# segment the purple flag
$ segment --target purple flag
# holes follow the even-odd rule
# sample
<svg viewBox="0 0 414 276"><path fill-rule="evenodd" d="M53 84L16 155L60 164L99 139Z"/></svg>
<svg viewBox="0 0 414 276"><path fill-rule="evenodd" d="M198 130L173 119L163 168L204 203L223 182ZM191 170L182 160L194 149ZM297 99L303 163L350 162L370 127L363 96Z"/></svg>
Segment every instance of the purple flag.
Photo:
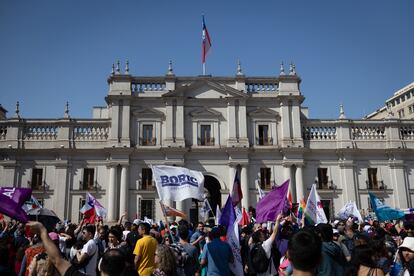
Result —
<svg viewBox="0 0 414 276"><path fill-rule="evenodd" d="M256 210L256 222L261 223L269 221L274 221L279 213L283 211L285 204L287 196L289 185L289 180L286 180L283 184L279 186L274 188L264 197L257 203Z"/></svg>
<svg viewBox="0 0 414 276"><path fill-rule="evenodd" d="M0 212L10 217L25 223L29 220L28 219L26 212L22 209L23 203L31 198L32 189L26 188L2 187L0 189Z"/></svg>
<svg viewBox="0 0 414 276"><path fill-rule="evenodd" d="M225 226L227 230L229 227L233 227L233 222L234 222L236 217L233 205L231 196L229 195L226 202L224 207L223 207L221 215L219 220L219 224Z"/></svg>

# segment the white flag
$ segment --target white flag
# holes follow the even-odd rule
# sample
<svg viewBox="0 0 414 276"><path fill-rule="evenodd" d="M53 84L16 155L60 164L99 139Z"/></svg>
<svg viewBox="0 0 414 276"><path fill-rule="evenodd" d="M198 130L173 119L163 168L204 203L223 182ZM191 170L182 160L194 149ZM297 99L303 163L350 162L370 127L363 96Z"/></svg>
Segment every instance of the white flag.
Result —
<svg viewBox="0 0 414 276"><path fill-rule="evenodd" d="M181 201L188 198L192 198L200 200L203 200L204 194L204 175L200 172L181 167L169 166L159 165L161 166L152 166L152 170L156 185L159 196L162 201L169 200L177 201Z"/></svg>
<svg viewBox="0 0 414 276"><path fill-rule="evenodd" d="M362 217L357 207L355 202L349 202L338 211L337 216L341 219L347 220L350 216L358 218L358 221L362 223L363 221Z"/></svg>
<svg viewBox="0 0 414 276"><path fill-rule="evenodd" d="M265 196L265 192L261 189L260 185L260 181L257 179L255 180L256 188L257 190L259 195L259 199L261 199Z"/></svg>
<svg viewBox="0 0 414 276"><path fill-rule="evenodd" d="M316 189L316 185L314 183L313 185L306 204L305 214L305 218L308 223L312 225L318 224L321 223L327 223L328 221L324 212L322 204L319 196Z"/></svg>
<svg viewBox="0 0 414 276"><path fill-rule="evenodd" d="M227 241L231 248L233 253L234 258L234 262L230 264L229 265L231 271L236 275L243 275L243 271L242 258L241 259L239 236L238 223L237 218L233 223L233 225L229 225L229 229L227 231Z"/></svg>
<svg viewBox="0 0 414 276"><path fill-rule="evenodd" d="M216 219L215 224L218 225L219 223L219 222L221 215L220 206L218 205L216 205Z"/></svg>
<svg viewBox="0 0 414 276"><path fill-rule="evenodd" d="M209 217L209 212L212 211L209 203L207 198L206 197L200 207L200 216L204 219L202 220L207 220Z"/></svg>

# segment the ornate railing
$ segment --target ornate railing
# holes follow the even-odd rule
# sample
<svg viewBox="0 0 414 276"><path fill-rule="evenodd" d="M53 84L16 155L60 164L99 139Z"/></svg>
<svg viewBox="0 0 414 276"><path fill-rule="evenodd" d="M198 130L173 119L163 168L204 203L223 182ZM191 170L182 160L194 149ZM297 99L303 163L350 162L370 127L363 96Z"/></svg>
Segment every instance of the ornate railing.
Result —
<svg viewBox="0 0 414 276"><path fill-rule="evenodd" d="M164 91L166 90L166 86L165 82L135 82L131 83L131 91L134 92L138 93L148 91Z"/></svg>
<svg viewBox="0 0 414 276"><path fill-rule="evenodd" d="M108 137L109 133L109 128L108 126L96 125L91 125L87 124L89 125L75 125L73 128L73 140L92 141L106 141Z"/></svg>
<svg viewBox="0 0 414 276"><path fill-rule="evenodd" d="M406 140L414 140L414 125L410 125L408 126L404 126L400 127L400 133L401 139Z"/></svg>
<svg viewBox="0 0 414 276"><path fill-rule="evenodd" d="M266 82L258 81L256 82L246 82L246 91L249 92L276 92L278 88L278 83L276 82Z"/></svg>
<svg viewBox="0 0 414 276"><path fill-rule="evenodd" d="M4 140L6 139L7 131L7 125L5 124L1 124L0 127L0 140Z"/></svg>
<svg viewBox="0 0 414 276"><path fill-rule="evenodd" d="M362 125L354 125L351 127L352 139L355 140L384 140L386 137L385 130L385 126L381 125L366 125L360 124Z"/></svg>
<svg viewBox="0 0 414 276"><path fill-rule="evenodd" d="M54 124L50 123L44 124L36 123L38 124L29 124L24 126L23 133L23 139L26 140L56 140L58 133L58 127Z"/></svg>
<svg viewBox="0 0 414 276"><path fill-rule="evenodd" d="M334 140L337 138L336 127L331 124L327 125L312 125L304 126L302 131L302 135L304 140Z"/></svg>

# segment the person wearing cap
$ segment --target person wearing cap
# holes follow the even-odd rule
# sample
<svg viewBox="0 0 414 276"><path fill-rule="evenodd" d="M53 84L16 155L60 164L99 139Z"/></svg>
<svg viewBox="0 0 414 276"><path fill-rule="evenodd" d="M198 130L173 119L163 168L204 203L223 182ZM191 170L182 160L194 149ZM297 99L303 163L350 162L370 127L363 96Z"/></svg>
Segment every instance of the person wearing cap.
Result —
<svg viewBox="0 0 414 276"><path fill-rule="evenodd" d="M340 235L339 231L337 229L333 229L333 242L337 244L341 249L343 254L348 262L351 260L351 255L348 249L343 243L339 241Z"/></svg>
<svg viewBox="0 0 414 276"><path fill-rule="evenodd" d="M404 273L399 275L413 275L414 273L414 237L406 237L403 242L399 247L399 255L400 261L403 267L403 271Z"/></svg>

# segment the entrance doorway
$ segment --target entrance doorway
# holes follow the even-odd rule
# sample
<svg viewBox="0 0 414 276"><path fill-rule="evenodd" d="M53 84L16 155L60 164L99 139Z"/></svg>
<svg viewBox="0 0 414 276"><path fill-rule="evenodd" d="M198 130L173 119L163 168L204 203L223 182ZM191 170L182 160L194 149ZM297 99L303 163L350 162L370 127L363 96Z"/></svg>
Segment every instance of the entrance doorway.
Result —
<svg viewBox="0 0 414 276"><path fill-rule="evenodd" d="M207 195L207 199L211 207L212 211L209 216L211 218L216 215L216 212L217 206L221 206L221 194L220 190L221 188L220 183L215 177L207 175L205 175L205 179L204 184L205 194ZM199 220L199 208L197 207L201 206L202 202L198 202L198 201L193 199L192 205L190 211L190 221L193 223L197 223Z"/></svg>

